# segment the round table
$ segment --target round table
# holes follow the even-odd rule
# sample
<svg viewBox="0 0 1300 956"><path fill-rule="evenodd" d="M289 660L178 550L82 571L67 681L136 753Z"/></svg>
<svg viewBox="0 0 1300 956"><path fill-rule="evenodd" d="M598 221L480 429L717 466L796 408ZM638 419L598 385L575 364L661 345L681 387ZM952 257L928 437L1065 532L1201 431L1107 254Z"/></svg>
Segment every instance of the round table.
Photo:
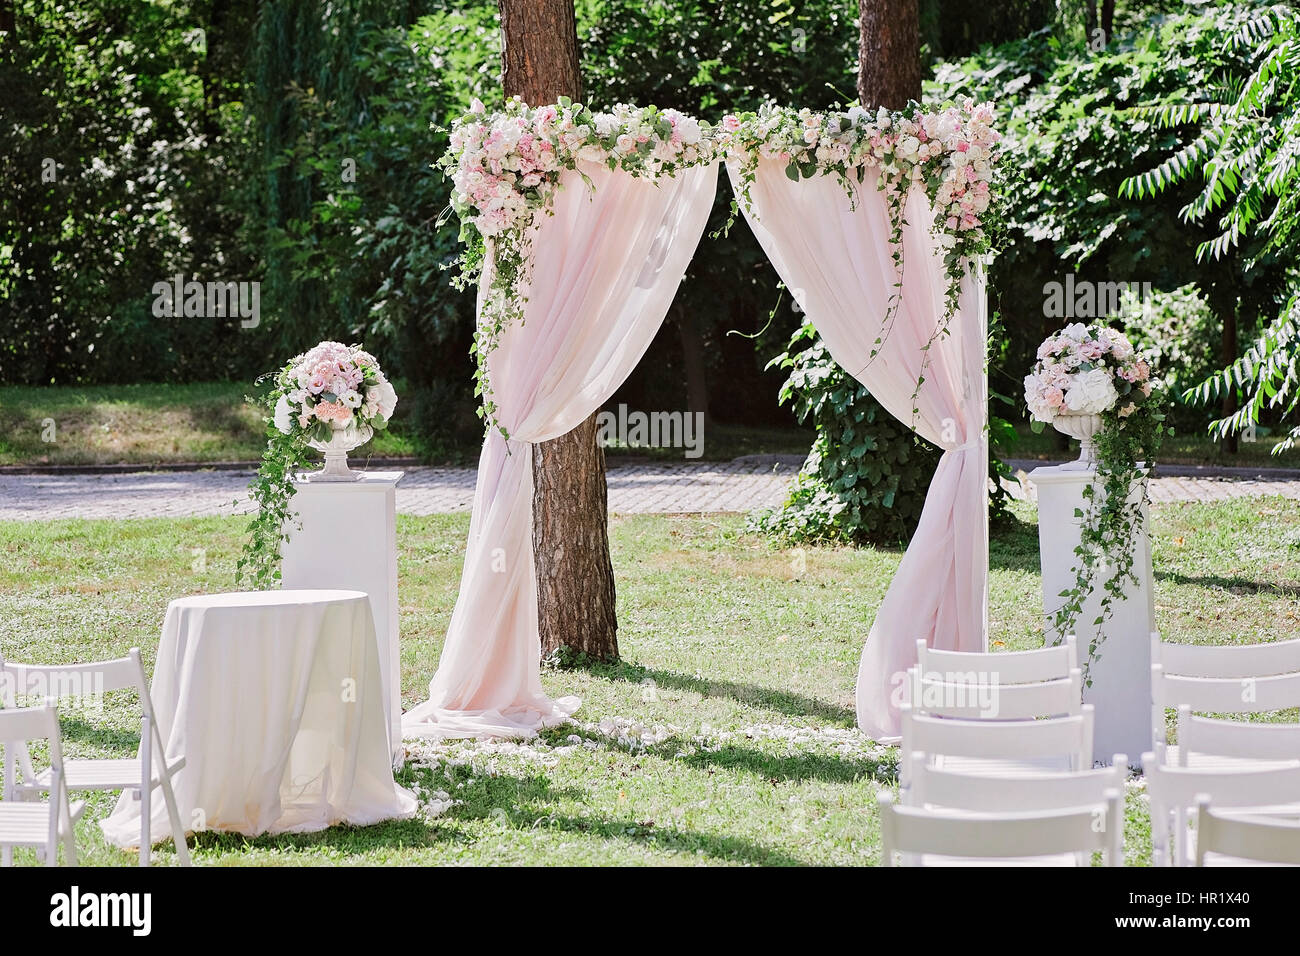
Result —
<svg viewBox="0 0 1300 956"><path fill-rule="evenodd" d="M388 724L375 631L369 599L364 592L339 590L283 590L227 593L180 598L168 604L150 694L169 762L184 756L185 764L172 778L178 805L187 832L214 830L249 834L314 831L342 823L361 825L414 816L417 800L393 781ZM101 827L110 843L129 848L139 843L139 803L124 795ZM170 833L162 800L155 800L152 832L165 839Z"/></svg>

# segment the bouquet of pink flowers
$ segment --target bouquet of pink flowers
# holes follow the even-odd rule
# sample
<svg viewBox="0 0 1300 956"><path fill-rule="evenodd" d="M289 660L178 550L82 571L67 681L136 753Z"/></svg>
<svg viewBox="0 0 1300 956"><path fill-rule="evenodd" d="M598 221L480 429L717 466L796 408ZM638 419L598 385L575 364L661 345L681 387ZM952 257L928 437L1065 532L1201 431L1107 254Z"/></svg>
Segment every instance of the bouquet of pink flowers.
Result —
<svg viewBox="0 0 1300 956"><path fill-rule="evenodd" d="M275 375L275 387L267 400L273 404L273 423L282 434L289 435L296 429L307 433L309 440L329 442L332 432L355 426L385 429L397 402L397 396L374 357L359 347L326 340L291 361Z"/></svg>
<svg viewBox="0 0 1300 956"><path fill-rule="evenodd" d="M1050 424L1061 414L1099 414L1118 407L1118 417L1127 418L1152 395L1151 367L1121 332L1105 327L1074 323L1047 338L1039 347L1036 364L1024 381L1026 401L1033 418Z"/></svg>

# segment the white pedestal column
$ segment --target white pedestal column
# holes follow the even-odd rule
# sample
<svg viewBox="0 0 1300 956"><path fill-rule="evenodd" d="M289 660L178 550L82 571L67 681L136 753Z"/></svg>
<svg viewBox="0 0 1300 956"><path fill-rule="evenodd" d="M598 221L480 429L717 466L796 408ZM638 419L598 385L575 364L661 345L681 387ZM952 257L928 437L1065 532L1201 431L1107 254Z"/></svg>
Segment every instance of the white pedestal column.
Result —
<svg viewBox="0 0 1300 956"><path fill-rule="evenodd" d="M1084 701L1095 706L1094 761L1109 762L1114 753L1124 753L1132 766L1137 766L1143 753L1151 750L1150 633L1155 630L1151 556L1147 528L1150 521L1144 517L1143 526L1135 541L1134 570L1139 582L1126 587L1123 600L1114 603L1112 615L1103 627L1106 639L1099 649L1101 656L1091 667L1092 686L1084 688ZM1059 594L1075 587L1075 549L1081 541L1081 519L1075 515L1076 509L1087 513L1088 504L1082 490L1095 480L1093 470L1071 470L1056 466L1037 468L1027 476L1037 489L1043 603L1046 616L1046 642L1050 645L1060 639L1051 622L1064 600ZM1091 623L1100 615L1100 594L1104 579L1100 579L1082 606L1075 628L1082 667L1087 660L1088 647L1100 630ZM1141 494L1141 486L1134 485L1134 495Z"/></svg>
<svg viewBox="0 0 1300 956"><path fill-rule="evenodd" d="M302 528L290 525L288 541L283 544L282 586L286 588L343 588L366 592L370 598L378 642L382 686L389 723L390 748L395 767L402 760L400 652L399 647L395 513L395 490L403 472L370 472L353 482L320 482L294 481L297 492L290 503Z"/></svg>

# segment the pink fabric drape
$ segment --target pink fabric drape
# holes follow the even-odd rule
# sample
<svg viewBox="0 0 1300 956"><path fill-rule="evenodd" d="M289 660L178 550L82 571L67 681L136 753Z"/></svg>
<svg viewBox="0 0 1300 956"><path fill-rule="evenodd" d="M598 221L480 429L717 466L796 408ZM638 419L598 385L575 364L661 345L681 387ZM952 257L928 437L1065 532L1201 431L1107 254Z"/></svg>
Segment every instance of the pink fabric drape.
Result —
<svg viewBox="0 0 1300 956"><path fill-rule="evenodd" d="M923 348L943 318L946 281L942 252L931 233L933 213L922 190L914 187L906 198L902 301L885 335L888 303L897 281L889 244L890 226L885 200L876 190L873 170L850 200L840 180L825 174L795 181L786 177L784 161L762 159L751 187L752 208L740 203L754 233L782 279L811 320L837 362L861 381L891 414L945 450L930 486L918 528L879 608L862 655L857 682L857 714L860 727L876 739L891 740L899 734L898 711L906 669L914 663L917 637L937 648L978 651L987 645L987 468L985 347L986 305L983 272L968 271L948 334L931 344L914 415L912 397L927 353ZM738 171L728 168L739 193Z"/></svg>
<svg viewBox="0 0 1300 956"><path fill-rule="evenodd" d="M536 586L532 548L532 453L530 445L566 434L596 411L633 370L658 330L704 230L716 190L717 165L689 169L653 182L592 164L581 165L594 190L575 172L566 173L554 203L554 216L541 216L535 227L533 271L522 324L507 328L488 364L498 418L512 438L508 442L493 428L483 446L460 590L439 665L429 689L429 699L403 715L405 736L471 737L528 735L573 713L577 698L548 699L541 688Z"/></svg>

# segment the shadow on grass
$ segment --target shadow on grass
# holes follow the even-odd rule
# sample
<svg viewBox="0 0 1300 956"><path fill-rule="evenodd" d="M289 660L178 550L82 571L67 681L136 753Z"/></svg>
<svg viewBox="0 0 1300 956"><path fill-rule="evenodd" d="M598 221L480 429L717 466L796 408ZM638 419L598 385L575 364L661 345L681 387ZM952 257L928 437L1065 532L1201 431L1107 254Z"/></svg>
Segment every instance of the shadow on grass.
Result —
<svg viewBox="0 0 1300 956"><path fill-rule="evenodd" d="M715 767L748 772L766 779L773 784L811 779L837 783L851 783L865 778L888 784L897 784L897 762L892 760L847 759L830 755L806 753L783 755L775 755L744 747L726 745L713 750L700 751L677 758L679 762L698 768Z"/></svg>
<svg viewBox="0 0 1300 956"><path fill-rule="evenodd" d="M65 742L83 743L101 749L107 749L124 752L130 756L138 752L140 744L140 732L108 727L88 722L78 716L70 716L65 712L60 715L59 723L62 737Z"/></svg>
<svg viewBox="0 0 1300 956"><path fill-rule="evenodd" d="M1275 594L1280 596L1293 598L1300 597L1300 583L1259 581L1236 577L1224 577L1216 575L1187 575L1174 571L1156 571L1155 575L1156 579L1174 584L1200 587L1208 589L1227 591L1237 594Z"/></svg>
<svg viewBox="0 0 1300 956"><path fill-rule="evenodd" d="M748 864L774 866L803 866L805 862L785 853L739 837L682 829L671 826L659 826L653 821L637 822L570 816L551 815L537 819L536 825L542 829L584 834L604 839L618 839L634 844L649 845L660 850L703 855L715 860Z"/></svg>
<svg viewBox="0 0 1300 956"><path fill-rule="evenodd" d="M814 717L846 727L856 726L856 715L853 709L822 700L791 692L742 682L710 679L666 670L650 668L624 661L611 664L586 658L567 662L565 666L586 671L595 677L632 683L651 681L658 687L694 692L706 697L727 697L752 706L777 710L788 715Z"/></svg>
<svg viewBox="0 0 1300 956"><path fill-rule="evenodd" d="M990 529L990 569L1038 573L1040 568L1038 532L1036 524L1025 522L1015 515L1009 515Z"/></svg>

